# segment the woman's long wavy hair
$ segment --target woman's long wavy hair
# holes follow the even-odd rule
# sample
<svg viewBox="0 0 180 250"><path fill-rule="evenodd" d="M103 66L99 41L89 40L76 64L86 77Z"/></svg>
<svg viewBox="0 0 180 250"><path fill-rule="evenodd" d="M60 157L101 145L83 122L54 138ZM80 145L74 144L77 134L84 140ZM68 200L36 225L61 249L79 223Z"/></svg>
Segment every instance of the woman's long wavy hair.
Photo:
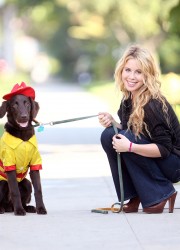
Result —
<svg viewBox="0 0 180 250"><path fill-rule="evenodd" d="M122 80L122 72L126 64L129 59L136 59L141 65L142 72L144 76L144 85L141 87L136 95L136 97L133 101L132 112L129 119L128 124L128 129L132 128L132 129L136 136L140 136L141 133L143 133L143 128L145 128L146 132L150 135L148 128L144 120L144 106L148 103L150 99L157 99L162 103L163 111L167 115L167 107L165 101L165 99L160 91L161 83L159 80L159 70L155 63L155 62L149 51L146 50L137 45L131 45L125 52L121 59L117 63L114 76L115 80L117 86L123 94L123 100L128 99L132 94L126 89L124 84Z"/></svg>

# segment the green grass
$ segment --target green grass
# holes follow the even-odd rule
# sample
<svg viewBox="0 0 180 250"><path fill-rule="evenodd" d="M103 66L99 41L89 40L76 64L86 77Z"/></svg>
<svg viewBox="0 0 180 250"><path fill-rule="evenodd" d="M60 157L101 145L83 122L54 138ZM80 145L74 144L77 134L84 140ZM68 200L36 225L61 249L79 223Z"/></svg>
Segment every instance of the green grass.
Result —
<svg viewBox="0 0 180 250"><path fill-rule="evenodd" d="M109 108L109 110L106 110L113 113L117 113L117 111L119 108L120 103L121 99L121 95L117 89L116 90L115 86L113 82L109 82L103 83L95 82L85 88L91 93L97 96L105 102Z"/></svg>
<svg viewBox="0 0 180 250"><path fill-rule="evenodd" d="M0 124L0 137L1 137L4 131L4 125L2 124Z"/></svg>

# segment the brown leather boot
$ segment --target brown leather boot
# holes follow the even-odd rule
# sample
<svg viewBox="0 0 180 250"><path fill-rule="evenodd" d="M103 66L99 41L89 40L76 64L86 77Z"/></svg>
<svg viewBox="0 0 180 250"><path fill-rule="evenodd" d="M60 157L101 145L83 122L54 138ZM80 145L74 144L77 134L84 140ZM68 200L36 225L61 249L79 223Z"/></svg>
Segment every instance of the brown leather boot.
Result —
<svg viewBox="0 0 180 250"><path fill-rule="evenodd" d="M130 199L130 200L127 204L123 205L123 211L126 213L131 213L138 212L138 208L140 203L140 201L139 197L137 197Z"/></svg>

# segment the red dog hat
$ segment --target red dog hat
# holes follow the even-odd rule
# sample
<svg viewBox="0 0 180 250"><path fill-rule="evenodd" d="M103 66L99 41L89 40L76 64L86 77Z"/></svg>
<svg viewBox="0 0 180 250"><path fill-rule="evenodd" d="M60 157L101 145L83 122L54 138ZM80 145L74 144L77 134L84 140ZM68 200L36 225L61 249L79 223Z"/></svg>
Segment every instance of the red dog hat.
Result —
<svg viewBox="0 0 180 250"><path fill-rule="evenodd" d="M24 95L28 97L31 97L34 101L35 97L35 93L34 89L28 86L25 86L27 85L23 82L19 85L20 84L15 84L13 88L10 93L7 94L3 96L4 101L5 100L9 100L12 97L18 94L20 94Z"/></svg>

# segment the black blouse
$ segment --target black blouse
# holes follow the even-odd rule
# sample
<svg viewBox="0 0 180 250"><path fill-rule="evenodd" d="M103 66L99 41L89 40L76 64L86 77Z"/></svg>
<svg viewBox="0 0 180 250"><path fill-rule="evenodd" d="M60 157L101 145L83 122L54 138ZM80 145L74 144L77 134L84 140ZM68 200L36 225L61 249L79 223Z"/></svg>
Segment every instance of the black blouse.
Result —
<svg viewBox="0 0 180 250"><path fill-rule="evenodd" d="M164 116L162 109L162 103L155 99L151 99L144 107L144 111L145 115L144 118L144 122L146 123L151 136L149 136L144 127L143 129L143 133L147 138L150 142L155 143L158 147L160 151L162 159L168 157L171 152L179 156L180 156L180 124L176 115L171 105L167 102L169 121L169 125ZM130 98L129 99L122 101L120 107L118 111L118 115L120 119L122 125L122 129L125 130L128 128L127 125L130 115L132 111L132 102Z"/></svg>

